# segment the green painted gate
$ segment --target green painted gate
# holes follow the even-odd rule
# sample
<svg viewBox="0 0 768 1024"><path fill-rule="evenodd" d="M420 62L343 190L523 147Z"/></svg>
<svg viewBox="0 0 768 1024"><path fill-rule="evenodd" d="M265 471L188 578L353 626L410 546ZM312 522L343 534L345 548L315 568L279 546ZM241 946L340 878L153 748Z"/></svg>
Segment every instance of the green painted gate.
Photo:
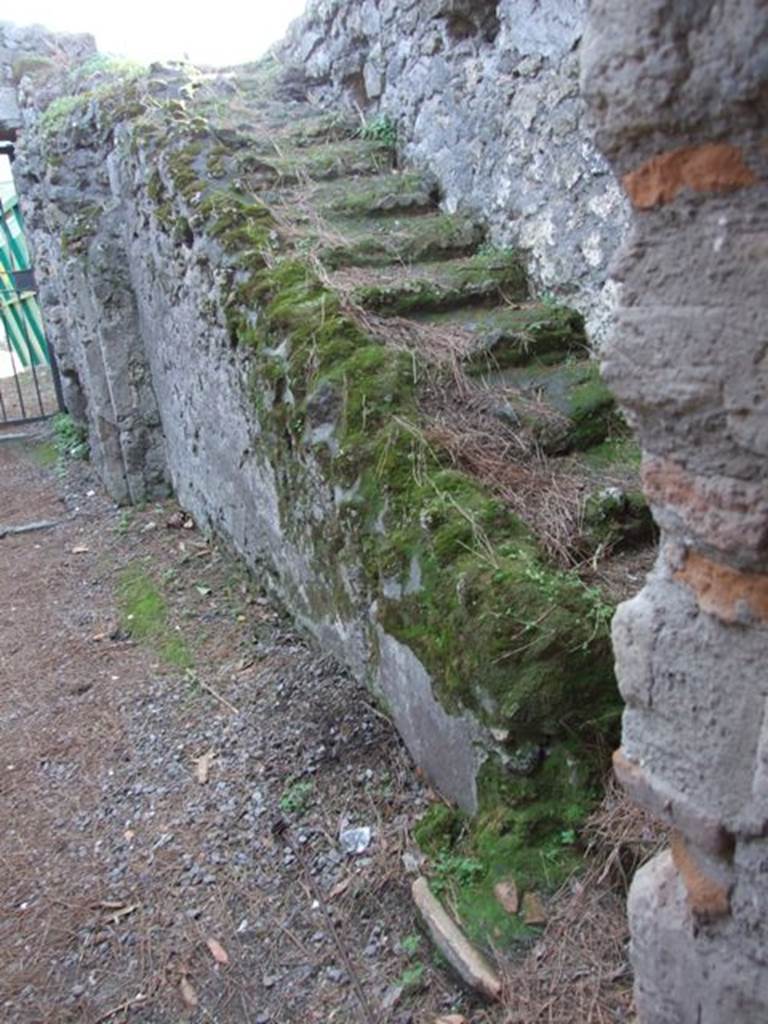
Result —
<svg viewBox="0 0 768 1024"><path fill-rule="evenodd" d="M0 196L0 423L23 422L47 417L62 408L61 393L57 369L52 350L46 339L37 295L36 284L17 196L7 185Z"/></svg>

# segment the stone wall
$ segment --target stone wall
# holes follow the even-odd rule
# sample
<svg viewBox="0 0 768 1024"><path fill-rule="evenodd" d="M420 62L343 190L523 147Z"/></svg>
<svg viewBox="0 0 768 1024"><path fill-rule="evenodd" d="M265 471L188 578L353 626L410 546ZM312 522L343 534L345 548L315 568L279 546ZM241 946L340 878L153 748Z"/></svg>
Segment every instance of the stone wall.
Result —
<svg viewBox="0 0 768 1024"><path fill-rule="evenodd" d="M435 171L449 209L467 204L492 224L496 243L523 242L540 286L567 286L594 310L623 221L623 202L608 170L610 164L634 208L631 234L615 267L622 298L603 368L643 443L645 486L664 536L656 567L641 593L621 607L613 623L616 661L627 710L616 772L632 793L676 828L672 848L637 874L630 903L639 1013L644 1024L756 1024L768 1015L766 732L768 585L765 260L768 234L765 49L768 15L757 0L679 4L593 0L589 35L579 44L580 5L416 3L317 3L288 43L296 65L282 83L283 96L310 96L333 107L344 97L398 120L409 156ZM556 765L556 744L535 743L533 761L514 729L519 707L494 705L486 651L473 662L465 704L442 705L440 674L413 641L413 618L425 608L407 592L425 588L418 559L393 580L366 567L365 554L382 542L377 518L360 543L356 480L332 476L327 442L337 429L329 394L305 394L302 408L325 438L293 423L301 374L289 374L292 341L307 319L320 330L334 298L316 284L284 285L301 292L300 324L270 307L263 288L278 288L262 255L281 245L278 228L263 234L262 207L243 201L238 130L203 125L185 101L202 84L169 68L149 76L139 104L130 89L85 92L57 126L41 112L45 88L31 72L19 79L25 130L17 171L46 291L41 296L62 357L73 404L86 403L97 465L118 500L135 500L172 486L201 524L219 531L279 589L297 618L387 698L409 746L430 777L468 811L478 806L477 766L490 751L505 754L508 765ZM485 577L471 599L484 601L499 577L514 578L521 607L544 579L554 610L570 592L517 534L513 546L517 566ZM562 693L573 693L573 664L592 641L582 602L567 623L569 660L557 682ZM268 164L269 145L255 138L249 172L276 181L291 168ZM535 693L554 680L546 635L532 639L547 651L528 678ZM407 526L428 535L437 520L422 493ZM606 163L590 142L574 69L582 59L582 89ZM467 599L464 573L444 574L454 601ZM215 84L222 102L235 93L225 77ZM306 116L297 102L286 119Z"/></svg>
<svg viewBox="0 0 768 1024"><path fill-rule="evenodd" d="M657 566L639 595L619 608L612 627L620 686L626 705L622 747L615 759L617 774L633 796L675 827L672 848L639 872L631 888L630 911L639 1018L649 1024L757 1024L768 1019L768 794L766 769L768 689L768 397L766 266L768 262L768 158L766 130L768 11L756 0L671 5L655 0L628 5L618 0L595 0L583 52L583 81L598 139L634 206L632 232L616 267L623 294L602 371L636 427L644 452L644 484L663 534Z"/></svg>
<svg viewBox="0 0 768 1024"><path fill-rule="evenodd" d="M240 245L228 253L216 237L215 218L206 223L198 211L199 196L182 193L179 175L200 168L202 189L224 188L222 180L206 180L205 160L187 156L202 146L188 120L173 121L190 89L190 76L178 68L157 66L141 84L141 104L131 81L96 70L62 108L40 84L41 78L55 94L78 79L71 69L58 76L34 70L21 79L18 92L24 128L17 146L14 172L37 265L47 332L60 358L69 410L87 423L92 459L110 495L124 505L174 493L204 531L222 536L289 608L296 621L370 686L386 697L400 729L426 773L467 811L477 809L476 770L484 757L473 744L490 736L471 715L448 715L434 696L434 681L411 651L376 625L370 606L375 597L361 581L354 555L328 563L315 546L318 532L338 533L344 498L335 496L315 458L296 459L298 502L287 509L283 478L293 469L272 460L266 429L255 404L253 351L233 343L228 315L234 283L242 277ZM156 112L158 126L142 135L135 125L137 112ZM206 153L217 148L217 136L205 139Z"/></svg>
<svg viewBox="0 0 768 1024"><path fill-rule="evenodd" d="M527 0L362 0L317 0L293 27L279 55L294 68L296 87L330 109L354 104L370 123L384 115L397 125L407 160L432 170L439 181L447 210L462 208L478 213L490 226L494 244L522 248L539 291L557 293L587 313L593 338L599 340L614 300L614 288L608 281L609 261L623 235L627 217L624 199L586 124L578 77L580 42L587 0L565 0L556 4Z"/></svg>
<svg viewBox="0 0 768 1024"><path fill-rule="evenodd" d="M425 441L416 392L420 361L368 334L329 283L332 263L321 280L305 253L319 251L309 218L296 208L312 172L332 175L316 188L363 192L370 181L390 189L392 152L289 94L274 62L225 75L158 66L141 76L92 60L63 69L31 68L18 82L23 122L14 169L38 265L47 328L60 357L71 411L87 420L95 465L111 495L124 504L173 492L204 530L222 536L281 597L294 617L382 698L416 761L436 787L469 813L482 807L481 768L491 794L511 793L509 814L529 815L538 798L549 816L536 841L563 825L552 807L583 815L593 798L584 781L592 769L590 741L573 741L575 720L613 721L616 706L603 595L549 563L530 528ZM451 302L477 302L477 289L508 311L503 281L525 298L525 275L516 254L467 254L483 237L468 221L447 219L429 206L429 188L416 184L417 210L389 216L397 232L409 215L417 246L423 230L457 282ZM539 327L550 358L577 364L582 419L596 402L603 427L587 443L600 443L612 422L610 397L593 378L579 316L534 305L526 314ZM514 328L507 341L533 360L538 338ZM383 218L362 247L377 254ZM384 254L399 269L401 249Z"/></svg>

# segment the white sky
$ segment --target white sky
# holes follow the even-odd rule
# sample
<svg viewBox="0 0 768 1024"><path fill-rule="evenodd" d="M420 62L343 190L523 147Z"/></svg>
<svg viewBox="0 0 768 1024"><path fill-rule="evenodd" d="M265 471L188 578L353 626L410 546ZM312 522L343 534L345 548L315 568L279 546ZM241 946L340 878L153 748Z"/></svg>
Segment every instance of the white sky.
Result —
<svg viewBox="0 0 768 1024"><path fill-rule="evenodd" d="M3 17L18 24L41 24L53 30L92 33L101 52L120 55L144 62L188 57L192 62L219 65L245 62L256 59L273 43L281 38L290 22L304 11L306 0L211 0L207 3L194 0L164 2L141 0L118 3L102 0L25 0L11 12L4 12Z"/></svg>

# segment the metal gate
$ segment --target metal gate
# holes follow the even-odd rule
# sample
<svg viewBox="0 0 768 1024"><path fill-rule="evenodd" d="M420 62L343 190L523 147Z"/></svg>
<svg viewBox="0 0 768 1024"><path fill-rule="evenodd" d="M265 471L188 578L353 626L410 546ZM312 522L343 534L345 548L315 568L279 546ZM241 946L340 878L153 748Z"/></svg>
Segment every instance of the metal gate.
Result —
<svg viewBox="0 0 768 1024"><path fill-rule="evenodd" d="M46 339L39 307L35 279L24 234L23 221L17 197L6 182L0 193L0 424L28 422L45 418L64 408L58 371L53 351Z"/></svg>

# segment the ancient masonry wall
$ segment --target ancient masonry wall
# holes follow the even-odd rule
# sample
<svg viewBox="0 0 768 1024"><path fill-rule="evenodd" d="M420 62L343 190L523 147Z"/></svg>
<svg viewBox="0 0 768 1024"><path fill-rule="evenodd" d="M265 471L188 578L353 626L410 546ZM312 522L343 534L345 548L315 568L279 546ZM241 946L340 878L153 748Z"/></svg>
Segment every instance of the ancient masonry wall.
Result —
<svg viewBox="0 0 768 1024"><path fill-rule="evenodd" d="M400 124L409 154L436 173L449 209L466 202L490 219L497 244L523 243L540 286L572 286L582 305L599 310L608 260L623 226L624 203L610 166L633 207L632 229L615 269L621 300L603 370L644 445L644 484L664 534L659 559L644 589L614 619L614 645L626 710L617 773L632 794L675 827L672 849L641 870L633 885L630 910L639 1013L643 1024L760 1024L768 1018L768 492L768 382L765 269L768 252L768 153L766 131L768 13L760 0L714 0L674 5L662 0L592 0L588 33L579 43L583 3L426 4L382 2L317 4L293 33L287 52L297 54L289 88L332 105L352 95L370 120L382 112ZM169 73L150 81L150 93L171 112L161 143L110 122L98 102L77 108L58 140L67 167L42 153L37 94L19 77L30 132L18 163L40 268L52 284L42 301L62 353L73 407L87 393L96 460L114 496L133 501L164 488L169 470L180 498L202 521L228 535L252 564L270 564L295 614L363 676L372 673L397 707L401 729L430 775L467 810L476 808L477 743L493 746L489 729L471 714L448 715L434 697L434 680L412 650L373 621L370 591L354 560L345 561L348 520L345 493L327 488L322 461L308 452L299 464L290 532L285 531L285 481L267 456L269 409L258 419L246 385L253 366L242 346L233 347L226 312L245 272L212 234L195 198L196 156L174 173L170 158L195 135L174 143L173 102L189 84ZM328 536L340 541L331 572L318 559L318 542ZM18 39L2 29L6 83ZM582 61L582 100L574 74Z"/></svg>
<svg viewBox="0 0 768 1024"><path fill-rule="evenodd" d="M563 829L551 807L586 813L592 744L573 740L574 721L612 722L616 699L602 593L548 563L533 531L478 483L442 461L419 435L418 360L365 334L276 217L288 181L299 187L317 167L344 172L353 190L356 166L388 188L393 153L290 94L293 87L270 63L232 76L158 66L136 78L116 76L88 49L70 66L56 55L14 65L22 122L14 169L35 253L47 326L63 367L70 409L87 417L93 460L112 497L125 504L173 492L202 528L224 537L279 594L296 619L384 699L413 757L436 787L470 814L501 792L511 815L530 813L531 799L546 803L549 828ZM451 296L526 294L525 273L515 253L471 252L481 233L457 220L449 229L464 232L456 244L440 236L429 245L459 244L459 277L444 286ZM613 403L588 368L580 417L595 407L606 437ZM570 313L560 321L563 360L587 362L579 318ZM513 330L509 341L528 356L537 341ZM424 217L428 228L447 228L434 210ZM537 306L534 322L550 314Z"/></svg>
<svg viewBox="0 0 768 1024"><path fill-rule="evenodd" d="M523 249L538 290L558 294L586 312L593 340L599 342L614 302L614 286L608 279L608 266L628 222L626 202L587 127L578 78L580 44L587 0L544 3L537 0L313 0L306 16L294 25L279 55L292 68L296 86L330 109L354 105L372 124L384 116L397 126L407 160L436 174L447 210L468 209L490 224L493 243Z"/></svg>
<svg viewBox="0 0 768 1024"><path fill-rule="evenodd" d="M189 77L180 68L162 67L143 86L143 105L136 106L129 85L114 88L96 72L95 85L70 107L68 95L56 130L48 130L40 113L58 102L63 82L55 67L60 63L66 86L81 61L100 63L91 37L64 37L4 27L6 75L18 98L9 127L19 132L13 169L34 251L47 332L58 354L68 409L87 424L92 460L111 497L125 505L174 494L205 531L223 536L285 603L298 621L360 678L386 696L415 758L444 792L469 811L477 808L476 772L483 758L478 746L491 735L469 714L447 714L433 693L434 680L414 654L376 624L355 551L336 546L332 559L317 551L318 536L331 545L343 540L344 498L329 487L313 451L290 468L271 460L271 437L254 404L253 353L233 339L228 314L237 285L245 278L240 243L226 252L215 226L224 215L239 219L238 199L230 212L202 216L195 192L184 195L180 177L206 165L206 154L221 147L219 136L207 138L204 155L186 118L172 120L183 108ZM157 111L160 127L140 135L130 121L138 110ZM297 479L289 508L284 489L290 471ZM220 177L207 184L223 193L227 184ZM270 384L261 381L265 402Z"/></svg>
<svg viewBox="0 0 768 1024"><path fill-rule="evenodd" d="M675 826L672 847L639 872L631 889L630 910L639 1017L648 1024L757 1024L768 1019L768 464L768 148L766 144L768 9L756 0L671 5L660 0L595 0L582 53L584 85L598 140L634 206L632 231L616 269L623 293L603 373L632 419L644 449L644 484L664 533L656 567L639 596L620 607L612 626L620 687L626 703L622 746L615 759L617 775L636 799Z"/></svg>

